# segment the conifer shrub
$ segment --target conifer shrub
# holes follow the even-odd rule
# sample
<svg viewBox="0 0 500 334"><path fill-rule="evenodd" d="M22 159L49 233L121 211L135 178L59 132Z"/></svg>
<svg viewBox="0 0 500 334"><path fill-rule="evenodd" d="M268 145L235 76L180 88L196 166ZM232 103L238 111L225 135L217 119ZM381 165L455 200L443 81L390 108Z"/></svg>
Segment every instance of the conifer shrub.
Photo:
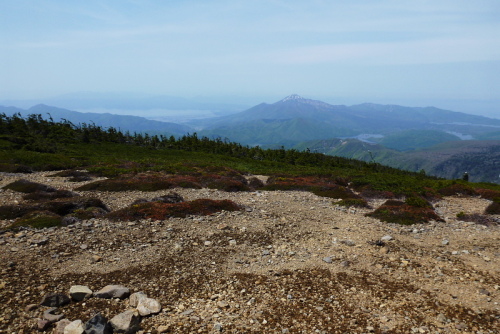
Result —
<svg viewBox="0 0 500 334"><path fill-rule="evenodd" d="M57 189L53 187L39 183L26 180L27 179L20 179L15 181L4 186L3 189L9 189L15 191L24 193L45 192L55 192Z"/></svg>
<svg viewBox="0 0 500 334"><path fill-rule="evenodd" d="M434 211L432 207L425 206L413 206L401 201L393 200L388 200L373 212L366 214L366 216L372 217L390 223L395 223L403 225L410 225L418 223L426 223L432 220L439 221L443 221ZM417 201L417 205L421 205L421 203Z"/></svg>
<svg viewBox="0 0 500 334"><path fill-rule="evenodd" d="M107 214L106 217L112 220L118 220L127 221L145 219L163 220L168 218L177 217L183 218L189 215L208 215L225 210L226 211L237 211L241 210L241 207L232 201L228 200L197 199L192 201L177 203L171 203L151 202L133 205Z"/></svg>

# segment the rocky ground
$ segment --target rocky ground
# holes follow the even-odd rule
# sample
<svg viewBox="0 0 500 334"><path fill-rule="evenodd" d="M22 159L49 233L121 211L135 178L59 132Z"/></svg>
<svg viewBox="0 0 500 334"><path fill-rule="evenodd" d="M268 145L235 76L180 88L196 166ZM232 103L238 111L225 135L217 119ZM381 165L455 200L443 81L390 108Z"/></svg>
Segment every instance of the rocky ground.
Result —
<svg viewBox="0 0 500 334"><path fill-rule="evenodd" d="M108 284L118 284L129 288L132 293L141 291L160 302L163 311L142 319L141 326L144 333L476 333L500 333L500 229L499 225L487 226L456 220L457 213L482 213L490 201L478 198L447 197L436 204L438 214L447 221L422 225L404 226L385 223L363 216L374 209L343 210L333 204L331 199L304 192L290 191L229 193L215 190L174 189L188 201L199 198L230 199L246 208L240 212L225 212L203 217L178 218L159 221L112 222L104 219L91 219L65 227L0 233L0 282L0 333L31 333L36 331L37 321L49 307L25 308L31 304L38 304L47 293L68 293L71 286L84 285L96 292ZM130 308L129 300L91 298L61 307L58 311L71 321L79 319L86 322L98 312L110 318ZM126 207L139 197L151 198L171 192L160 191L155 193L123 192L116 193L78 192L81 196L97 196L112 210ZM61 189L73 189L84 183L69 182L63 177L52 177L46 172L30 174L1 174L0 187L21 178L43 183ZM4 189L0 194L2 204L23 203L22 194ZM382 203L371 202L372 208Z"/></svg>

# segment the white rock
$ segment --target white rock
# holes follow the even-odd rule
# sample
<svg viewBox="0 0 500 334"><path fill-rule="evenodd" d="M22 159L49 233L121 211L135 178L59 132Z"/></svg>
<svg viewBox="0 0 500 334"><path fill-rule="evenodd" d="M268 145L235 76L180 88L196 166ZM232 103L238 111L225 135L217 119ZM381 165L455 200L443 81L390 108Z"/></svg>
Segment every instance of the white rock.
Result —
<svg viewBox="0 0 500 334"><path fill-rule="evenodd" d="M146 316L151 314L155 314L160 312L162 307L160 303L156 300L152 298L142 298L144 299L140 299L137 308L138 311L141 316Z"/></svg>
<svg viewBox="0 0 500 334"><path fill-rule="evenodd" d="M64 329L64 334L83 334L84 332L84 326L81 320L75 320L67 325Z"/></svg>
<svg viewBox="0 0 500 334"><path fill-rule="evenodd" d="M129 302L130 306L135 307L137 307L140 301L147 298L147 295L142 292L137 292L132 294L131 294L129 298Z"/></svg>
<svg viewBox="0 0 500 334"><path fill-rule="evenodd" d="M389 235L386 235L382 237L381 240L382 241L388 241L393 240L393 237Z"/></svg>
<svg viewBox="0 0 500 334"><path fill-rule="evenodd" d="M108 285L103 288L99 291L94 294L98 298L121 298L119 299L127 298L129 295L129 289L123 286L119 285Z"/></svg>
<svg viewBox="0 0 500 334"><path fill-rule="evenodd" d="M71 286L71 287L69 291L70 297L75 301L81 301L92 296L92 290L91 290L86 286L78 285Z"/></svg>
<svg viewBox="0 0 500 334"><path fill-rule="evenodd" d="M138 329L141 319L139 312L135 309L130 309L126 311L117 315L110 320L111 325L116 333L131 333Z"/></svg>

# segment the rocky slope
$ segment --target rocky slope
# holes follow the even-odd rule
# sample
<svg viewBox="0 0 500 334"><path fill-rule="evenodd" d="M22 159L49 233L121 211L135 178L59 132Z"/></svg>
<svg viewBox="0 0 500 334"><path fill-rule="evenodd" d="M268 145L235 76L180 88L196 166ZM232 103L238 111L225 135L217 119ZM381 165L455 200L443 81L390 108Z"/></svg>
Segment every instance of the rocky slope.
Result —
<svg viewBox="0 0 500 334"><path fill-rule="evenodd" d="M482 213L490 201L477 198L449 197L436 204L437 211L447 222L408 226L388 224L364 216L368 209L344 210L334 205L331 199L316 196L307 192L286 191L230 193L206 189L175 189L186 201L200 198L230 199L246 208L240 212L223 212L203 217L196 216L158 221L113 222L103 219L90 219L66 227L37 230L32 229L0 233L0 254L2 265L0 279L0 333L32 333L47 307L25 308L31 304L38 304L47 293L66 293L75 285L85 285L95 292L112 283L127 286L132 293L141 291L162 304L161 313L142 318L141 325L143 333L437 333L500 333L500 225L487 226L456 220L457 212ZM81 302L73 302L57 310L67 319L87 321L99 312L109 319L129 308L129 300L91 298ZM112 210L126 207L139 197L153 198L170 192L81 192L81 196L97 196ZM28 179L70 191L86 182L72 183L46 172L30 174L1 174L0 187L21 178ZM4 189L0 194L0 202L4 204L23 203L22 194ZM2 227L10 223L2 220Z"/></svg>

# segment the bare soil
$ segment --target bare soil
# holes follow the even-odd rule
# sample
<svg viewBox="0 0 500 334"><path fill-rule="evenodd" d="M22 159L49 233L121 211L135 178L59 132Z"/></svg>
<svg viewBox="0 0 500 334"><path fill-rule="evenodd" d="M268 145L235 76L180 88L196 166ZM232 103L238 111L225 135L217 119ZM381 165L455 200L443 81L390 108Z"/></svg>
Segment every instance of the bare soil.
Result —
<svg viewBox="0 0 500 334"><path fill-rule="evenodd" d="M85 285L96 291L109 284L122 284L133 292L142 291L162 304L162 313L142 319L144 333L157 333L159 328L169 333L397 333L500 333L500 228L498 224L488 226L456 220L458 213L481 214L491 202L481 198L447 197L434 205L445 222L407 226L389 224L364 216L383 202L371 201L372 209L345 209L335 205L334 201L307 192L287 191L231 193L206 189L174 189L187 200L202 198L232 200L246 208L240 212L221 212L210 216L179 218L158 221L112 222L105 219L91 219L65 227L36 230L32 229L0 233L0 333L32 333L45 308L26 311L26 305L39 303L45 294L55 292L67 293L72 285ZM128 309L127 301L93 299L71 304L60 309L69 320L81 319L85 323L98 311L109 318ZM170 192L80 192L80 196L97 196L112 210L126 207L138 198L153 198ZM64 177L50 177L50 172L29 174L1 174L0 187L21 178L64 189L71 190L87 182L69 182ZM22 194L4 189L0 194L1 204L23 204ZM0 226L7 226L10 221L0 221ZM383 236L390 236L391 240L381 242Z"/></svg>

